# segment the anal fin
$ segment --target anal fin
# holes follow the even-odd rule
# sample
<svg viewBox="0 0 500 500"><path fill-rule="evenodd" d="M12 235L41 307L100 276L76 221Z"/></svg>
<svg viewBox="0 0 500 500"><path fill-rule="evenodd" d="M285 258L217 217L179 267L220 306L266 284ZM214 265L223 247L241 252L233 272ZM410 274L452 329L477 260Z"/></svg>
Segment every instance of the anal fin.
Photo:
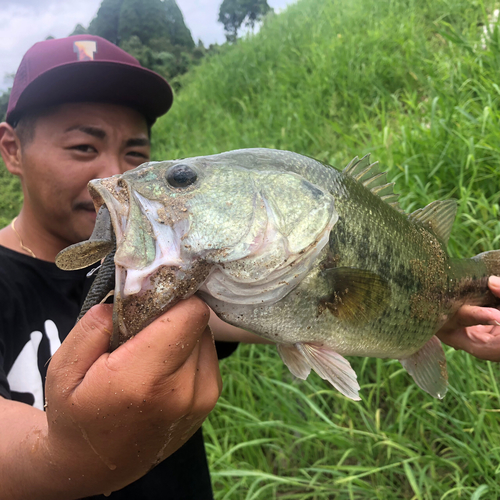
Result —
<svg viewBox="0 0 500 500"><path fill-rule="evenodd" d="M408 373L410 374L419 387L434 397L439 399L443 399L447 391L448 379L445 355L440 341L435 335L418 351L409 357L404 359L399 360Z"/></svg>
<svg viewBox="0 0 500 500"><path fill-rule="evenodd" d="M327 347L314 344L304 343L297 343L295 345L305 358L314 371L322 378L330 383L340 392L347 397L354 400L360 400L358 392L360 389L357 379L357 375L347 360L339 354Z"/></svg>

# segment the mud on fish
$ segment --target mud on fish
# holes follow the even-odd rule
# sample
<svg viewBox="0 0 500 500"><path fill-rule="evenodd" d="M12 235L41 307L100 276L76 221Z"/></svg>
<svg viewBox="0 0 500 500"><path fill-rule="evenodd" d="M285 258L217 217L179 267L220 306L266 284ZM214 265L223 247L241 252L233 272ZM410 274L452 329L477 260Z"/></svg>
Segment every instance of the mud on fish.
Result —
<svg viewBox="0 0 500 500"><path fill-rule="evenodd" d="M89 189L98 213L95 230L90 239L62 250L55 263L63 269L81 269L106 257L81 314L114 289L114 328L110 349L114 349L179 301L197 293L226 322L248 330L274 342L283 361L294 375L305 380L312 369L347 397L359 400L357 376L344 356L362 356L398 359L421 388L438 399L443 398L447 389L446 361L441 344L435 335L440 326L464 304L499 305L486 286L491 274L500 274L500 251L490 251L469 259L452 259L445 250L456 212L456 201L437 201L408 215L400 209L392 185L368 157L353 160L342 172L294 152L264 149L244 149L210 156L146 163L121 175L89 182Z"/></svg>

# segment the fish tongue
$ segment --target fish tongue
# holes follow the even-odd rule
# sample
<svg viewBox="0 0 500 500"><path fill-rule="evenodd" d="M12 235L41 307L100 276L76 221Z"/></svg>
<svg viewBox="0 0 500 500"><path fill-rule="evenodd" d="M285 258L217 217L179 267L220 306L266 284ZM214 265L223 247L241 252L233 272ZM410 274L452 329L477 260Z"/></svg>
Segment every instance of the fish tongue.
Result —
<svg viewBox="0 0 500 500"><path fill-rule="evenodd" d="M328 347L310 343L297 343L293 345L278 344L278 351L283 361L294 375L305 380L310 372L311 368L322 378L330 383L345 396L353 400L360 400L358 393L360 389L355 371L351 367L349 362L339 354Z"/></svg>
<svg viewBox="0 0 500 500"><path fill-rule="evenodd" d="M404 359L399 360L408 373L410 374L419 387L431 395L436 398L443 399L447 391L448 379L445 355L440 341L435 335L418 351L409 357Z"/></svg>

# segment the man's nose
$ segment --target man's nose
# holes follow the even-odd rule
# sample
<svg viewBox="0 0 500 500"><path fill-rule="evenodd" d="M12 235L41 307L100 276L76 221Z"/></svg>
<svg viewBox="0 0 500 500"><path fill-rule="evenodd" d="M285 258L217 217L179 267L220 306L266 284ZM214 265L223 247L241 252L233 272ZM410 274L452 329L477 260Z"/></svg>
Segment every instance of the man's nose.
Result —
<svg viewBox="0 0 500 500"><path fill-rule="evenodd" d="M102 162L100 167L99 178L109 177L115 175L123 173L126 169L125 162L118 157L114 155L107 155L102 158Z"/></svg>

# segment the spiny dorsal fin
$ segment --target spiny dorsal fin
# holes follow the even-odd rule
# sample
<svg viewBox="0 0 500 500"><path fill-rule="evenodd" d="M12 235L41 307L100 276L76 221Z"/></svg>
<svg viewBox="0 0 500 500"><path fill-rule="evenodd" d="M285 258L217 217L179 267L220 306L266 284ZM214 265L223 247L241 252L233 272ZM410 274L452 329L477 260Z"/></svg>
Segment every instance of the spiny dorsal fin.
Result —
<svg viewBox="0 0 500 500"><path fill-rule="evenodd" d="M378 162L370 164L370 154L366 154L362 159L358 159L358 157L356 157L345 167L344 172L352 177L357 180L358 180L368 171L372 168L374 169L374 174L379 173Z"/></svg>
<svg viewBox="0 0 500 500"><path fill-rule="evenodd" d="M357 181L361 183L374 194L380 197L396 210L403 212L400 208L397 199L399 195L394 194L393 189L395 183L387 183L386 173L380 171L378 162L370 163L370 154L366 154L360 161L356 156L342 172L352 177Z"/></svg>
<svg viewBox="0 0 500 500"><path fill-rule="evenodd" d="M457 208L457 204L456 200L450 200L438 201L440 200L429 203L426 207L412 212L409 216L410 220L415 220L420 222L436 236L440 240L446 245L448 241L456 214Z"/></svg>

